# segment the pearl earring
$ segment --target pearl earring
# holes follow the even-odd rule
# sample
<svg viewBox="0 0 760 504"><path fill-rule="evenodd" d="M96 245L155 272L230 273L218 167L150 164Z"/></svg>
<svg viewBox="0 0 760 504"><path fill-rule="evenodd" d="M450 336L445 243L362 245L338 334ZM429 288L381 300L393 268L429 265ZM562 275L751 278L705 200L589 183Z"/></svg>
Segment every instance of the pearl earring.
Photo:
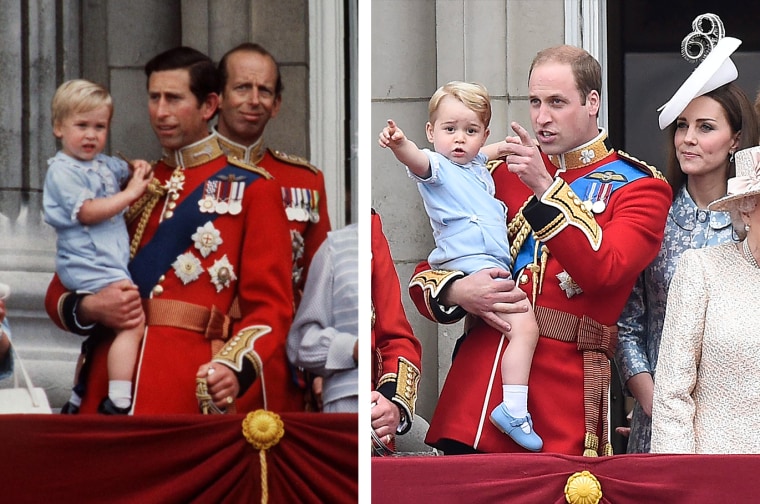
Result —
<svg viewBox="0 0 760 504"><path fill-rule="evenodd" d="M730 155L729 160L730 163L734 162L734 152L732 151L730 151Z"/></svg>
<svg viewBox="0 0 760 504"><path fill-rule="evenodd" d="M750 226L749 224L745 224L744 229L745 232L748 232L750 230Z"/></svg>

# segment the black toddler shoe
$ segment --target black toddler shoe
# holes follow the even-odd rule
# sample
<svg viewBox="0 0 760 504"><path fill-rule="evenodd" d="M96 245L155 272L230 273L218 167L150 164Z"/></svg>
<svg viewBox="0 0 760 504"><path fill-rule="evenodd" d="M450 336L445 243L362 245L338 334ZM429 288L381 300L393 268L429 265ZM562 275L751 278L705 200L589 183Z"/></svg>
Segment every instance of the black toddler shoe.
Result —
<svg viewBox="0 0 760 504"><path fill-rule="evenodd" d="M78 414L80 408L69 401L67 401L61 409L59 414L66 414L71 415Z"/></svg>
<svg viewBox="0 0 760 504"><path fill-rule="evenodd" d="M98 413L106 415L125 415L129 414L131 407L122 408L116 407L109 397L105 397L101 402L98 408Z"/></svg>

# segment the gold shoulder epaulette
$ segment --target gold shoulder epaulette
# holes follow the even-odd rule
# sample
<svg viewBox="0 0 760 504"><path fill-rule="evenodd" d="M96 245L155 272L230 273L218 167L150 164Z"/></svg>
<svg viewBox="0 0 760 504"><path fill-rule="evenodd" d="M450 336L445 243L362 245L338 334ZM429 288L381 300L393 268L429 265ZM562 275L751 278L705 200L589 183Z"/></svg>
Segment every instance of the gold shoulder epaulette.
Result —
<svg viewBox="0 0 760 504"><path fill-rule="evenodd" d="M267 179L273 179L273 176L265 169L259 166L248 163L236 157L228 156L228 162L233 165L239 167L243 169L257 173Z"/></svg>
<svg viewBox="0 0 760 504"><path fill-rule="evenodd" d="M297 156L288 154L274 149L267 148L271 155L277 159L292 165L303 167L308 169L314 173L318 173L319 169L311 164L309 161L304 158Z"/></svg>
<svg viewBox="0 0 760 504"><path fill-rule="evenodd" d="M619 156L629 162L636 167L649 174L656 179L665 180L665 178L659 170L643 161L636 158L625 152L618 150L617 153Z"/></svg>
<svg viewBox="0 0 760 504"><path fill-rule="evenodd" d="M500 165L505 163L504 160L498 159L494 159L496 160L491 160L487 161L486 166L489 172L489 173L493 174L494 170Z"/></svg>

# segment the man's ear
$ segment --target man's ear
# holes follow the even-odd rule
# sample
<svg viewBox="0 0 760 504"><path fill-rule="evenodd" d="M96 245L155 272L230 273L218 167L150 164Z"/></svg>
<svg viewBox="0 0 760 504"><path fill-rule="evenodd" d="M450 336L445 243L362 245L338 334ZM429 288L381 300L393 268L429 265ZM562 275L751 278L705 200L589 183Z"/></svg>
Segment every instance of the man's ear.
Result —
<svg viewBox="0 0 760 504"><path fill-rule="evenodd" d="M270 119L276 117L279 112L281 106L282 100L282 95L278 95L275 99L270 116Z"/></svg>
<svg viewBox="0 0 760 504"><path fill-rule="evenodd" d="M201 105L201 113L204 120L208 121L212 119L216 112L219 106L219 95L216 93L209 93L204 101Z"/></svg>
<svg viewBox="0 0 760 504"><path fill-rule="evenodd" d="M600 98L599 94L597 90L593 90L586 96L586 108L587 106L591 115L598 116L599 111L600 107Z"/></svg>

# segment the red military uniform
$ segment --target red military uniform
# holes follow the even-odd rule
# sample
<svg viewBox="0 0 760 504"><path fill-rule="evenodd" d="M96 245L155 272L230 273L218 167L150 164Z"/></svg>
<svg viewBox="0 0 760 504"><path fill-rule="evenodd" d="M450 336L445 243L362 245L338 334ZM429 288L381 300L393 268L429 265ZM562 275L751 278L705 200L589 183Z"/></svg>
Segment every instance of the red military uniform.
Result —
<svg viewBox="0 0 760 504"><path fill-rule="evenodd" d="M293 263L292 272L295 302L297 308L302 294L311 260L331 229L328 213L324 177L323 173L304 159L279 152L265 147L262 140L248 147L238 144L217 133L222 149L229 155L254 165L262 167L272 174L281 188L281 194L291 234Z"/></svg>
<svg viewBox="0 0 760 504"><path fill-rule="evenodd" d="M400 407L403 412L400 433L408 432L414 415L421 368L421 346L414 334L408 321L402 304L400 287L388 244L382 229L381 217L373 211L371 223L372 255L372 330L373 368L372 372L373 388Z"/></svg>
<svg viewBox="0 0 760 504"><path fill-rule="evenodd" d="M603 131L595 140L561 156L544 156L545 165L555 181L539 200L500 160L493 171L497 197L507 204L511 243L527 238L516 261L515 278L533 304L541 334L534 354L529 382L528 406L537 433L544 439L543 451L580 455L609 454L606 420L609 361L616 343L616 323L638 275L653 259L659 250L668 209L672 200L670 187L654 169L626 155L612 151L605 145L606 135ZM442 448L450 439L484 452L508 452L525 451L492 425L487 417L502 398L499 364L508 340L478 318L461 342L440 396L425 442ZM450 324L464 315L462 308L446 308L437 302L438 295L449 282L463 275L459 272L432 272L422 263L410 286L410 293L420 312L434 320Z"/></svg>
<svg viewBox="0 0 760 504"><path fill-rule="evenodd" d="M131 207L128 219L134 257L130 264L133 280L140 288L146 313L146 330L137 364L133 402L135 414L197 413L196 374L199 366L211 360L231 366L244 384L254 382L237 402L238 412L261 408L279 411L302 411L301 396L291 380L285 349L287 331L293 315L286 223L281 207L278 186L265 171L227 158L212 135L161 160L154 166L154 178L148 192ZM101 333L90 356L82 413L95 412L101 399L107 395L107 353L111 341ZM46 301L48 313L64 329L71 321L68 313L56 311L67 304L55 285L51 284ZM237 298L243 318L232 320L226 315Z"/></svg>

